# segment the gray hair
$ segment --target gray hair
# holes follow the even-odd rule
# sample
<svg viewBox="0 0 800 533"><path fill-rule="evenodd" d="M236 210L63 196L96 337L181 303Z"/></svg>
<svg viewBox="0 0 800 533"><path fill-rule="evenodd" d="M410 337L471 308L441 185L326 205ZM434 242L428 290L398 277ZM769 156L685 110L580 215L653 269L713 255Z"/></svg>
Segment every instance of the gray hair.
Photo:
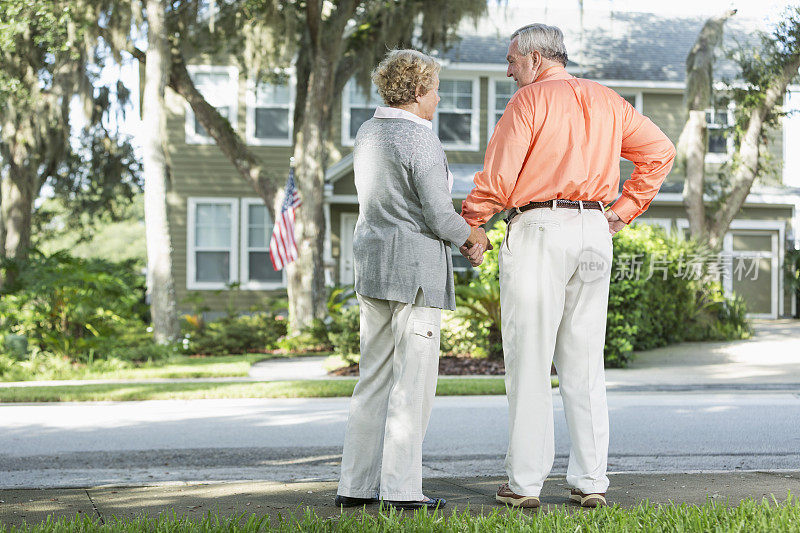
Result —
<svg viewBox="0 0 800 533"><path fill-rule="evenodd" d="M517 29L512 35L511 40L518 37L518 48L520 53L524 55L530 54L538 50L542 56L550 60L559 61L562 65L566 67L568 59L567 52L564 42L562 31L557 27L538 23L534 23Z"/></svg>

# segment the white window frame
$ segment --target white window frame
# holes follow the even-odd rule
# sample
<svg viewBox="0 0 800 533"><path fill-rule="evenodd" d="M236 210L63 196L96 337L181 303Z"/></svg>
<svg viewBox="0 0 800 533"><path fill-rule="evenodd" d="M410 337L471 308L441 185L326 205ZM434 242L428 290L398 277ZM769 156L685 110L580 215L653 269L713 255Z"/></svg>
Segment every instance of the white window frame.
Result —
<svg viewBox="0 0 800 533"><path fill-rule="evenodd" d="M261 146L291 146L293 134L293 123L295 104L296 79L293 73L286 78L290 96L290 100L288 104L274 104L267 107L274 108L282 108L288 110L288 135L286 139L260 139L255 136L255 111L257 107L261 107L257 99L257 88L256 81L252 78L247 80L246 95L246 122L245 126L246 134L246 142L248 145Z"/></svg>
<svg viewBox="0 0 800 533"><path fill-rule="evenodd" d="M229 82L236 91L230 91L231 102L225 107L230 107L230 115L228 119L233 129L236 130L238 122L238 82L239 80L237 67L233 66L197 65L188 65L187 70L191 76L202 73L215 74L227 74L229 78ZM185 138L186 144L207 145L215 142L212 137L198 135L195 130L195 115L189 104L185 102ZM209 104L215 107L221 107L225 104L213 98L211 100L207 100Z"/></svg>
<svg viewBox="0 0 800 533"><path fill-rule="evenodd" d="M734 120L733 113L735 104L731 103L727 107L726 113L727 115L727 126L718 126L714 125L714 120L719 110L724 108L710 108L705 110L705 113L711 113L711 124L706 120L706 125L707 135L710 135L711 131L729 129L734 125ZM705 163L720 164L727 162L733 154L734 150L733 135L726 135L726 153L712 153L707 151L705 155Z"/></svg>
<svg viewBox="0 0 800 533"><path fill-rule="evenodd" d="M612 89L616 92L623 98L630 97L634 97L634 107L638 112L643 114L643 92L624 88L618 88L620 87Z"/></svg>
<svg viewBox="0 0 800 533"><path fill-rule="evenodd" d="M355 80L351 78L345 85L341 98L342 104L341 131L341 143L343 146L350 147L354 146L355 139L350 137L349 133L350 129L351 108L350 101L350 91L352 90L352 86L356 84ZM379 101L377 105L386 105ZM372 85L370 89L373 90Z"/></svg>
<svg viewBox="0 0 800 533"><path fill-rule="evenodd" d="M493 119L498 110L496 107L496 82L508 81L514 83L513 78L494 76L488 78L487 111L488 111L487 118L487 140L490 139L493 134L496 123Z"/></svg>
<svg viewBox="0 0 800 533"><path fill-rule="evenodd" d="M241 267L240 288L243 290L273 290L287 287L286 273L285 269L281 270L281 282L268 282L249 279L249 258L248 256L250 251L265 251L260 249L250 249L248 240L249 234L249 207L252 205L259 205L264 206L263 200L259 198L241 198L241 205L240 230L240 261ZM271 233L265 237L267 245L266 250L269 256L269 245ZM272 226L274 229L274 223L271 219L268 210L267 215Z"/></svg>
<svg viewBox="0 0 800 533"><path fill-rule="evenodd" d="M238 274L239 268L238 261L239 255L236 249L238 241L237 237L239 214L239 203L238 198L224 197L189 197L187 201L187 230L186 289L191 290L213 290L226 289L229 284L238 281ZM196 213L198 204L228 204L231 209L231 231L230 248L221 248L217 250L205 249L198 250L195 244L196 234ZM195 255L196 251L226 251L230 253L229 276L228 282L196 282L196 272L197 268Z"/></svg>
<svg viewBox="0 0 800 533"><path fill-rule="evenodd" d="M442 142L442 146L447 150L458 151L477 151L479 147L480 103L480 80L478 76L470 73L448 72L443 72L439 75L440 82L445 80L462 81L472 81L472 107L470 111L471 116L470 125L470 138L469 142ZM433 119L433 130L439 137L439 116L441 109L441 102L436 110Z"/></svg>

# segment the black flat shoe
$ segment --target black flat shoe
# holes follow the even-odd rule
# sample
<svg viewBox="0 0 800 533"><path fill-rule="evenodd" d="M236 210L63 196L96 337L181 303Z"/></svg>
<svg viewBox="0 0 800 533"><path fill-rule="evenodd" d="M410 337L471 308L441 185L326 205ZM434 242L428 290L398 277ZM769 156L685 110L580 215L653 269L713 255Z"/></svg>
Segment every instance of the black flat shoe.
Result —
<svg viewBox="0 0 800 533"><path fill-rule="evenodd" d="M371 504L378 503L378 498L362 498L343 496L337 494L334 502L336 507L359 507Z"/></svg>
<svg viewBox="0 0 800 533"><path fill-rule="evenodd" d="M443 498L428 498L427 500L421 501L404 501L382 500L382 503L399 510L413 510L425 508L433 510L433 509L442 508L446 505L446 500Z"/></svg>

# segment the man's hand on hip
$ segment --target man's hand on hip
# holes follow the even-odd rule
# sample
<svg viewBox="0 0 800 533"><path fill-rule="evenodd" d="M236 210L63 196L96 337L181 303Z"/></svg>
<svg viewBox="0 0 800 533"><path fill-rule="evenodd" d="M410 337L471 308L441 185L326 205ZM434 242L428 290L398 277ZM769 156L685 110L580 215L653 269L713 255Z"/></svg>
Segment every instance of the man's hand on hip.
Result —
<svg viewBox="0 0 800 533"><path fill-rule="evenodd" d="M613 235L624 228L627 224L623 221L620 218L613 210L609 209L604 212L604 215L608 222L609 228L609 232Z"/></svg>

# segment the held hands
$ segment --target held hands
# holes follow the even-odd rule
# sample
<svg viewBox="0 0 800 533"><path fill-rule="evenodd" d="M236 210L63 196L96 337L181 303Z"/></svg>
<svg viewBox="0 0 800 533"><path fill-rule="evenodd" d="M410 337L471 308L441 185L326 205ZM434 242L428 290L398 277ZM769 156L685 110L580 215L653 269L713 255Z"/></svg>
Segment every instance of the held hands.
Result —
<svg viewBox="0 0 800 533"><path fill-rule="evenodd" d="M472 228L472 232L466 242L459 249L462 255L468 259L473 267L481 265L485 251L493 249L493 248L486 235L485 230L481 227L476 228Z"/></svg>
<svg viewBox="0 0 800 533"><path fill-rule="evenodd" d="M609 227L609 231L612 236L624 228L627 224L623 221L620 218L615 212L610 209L608 209L603 213L608 222Z"/></svg>

